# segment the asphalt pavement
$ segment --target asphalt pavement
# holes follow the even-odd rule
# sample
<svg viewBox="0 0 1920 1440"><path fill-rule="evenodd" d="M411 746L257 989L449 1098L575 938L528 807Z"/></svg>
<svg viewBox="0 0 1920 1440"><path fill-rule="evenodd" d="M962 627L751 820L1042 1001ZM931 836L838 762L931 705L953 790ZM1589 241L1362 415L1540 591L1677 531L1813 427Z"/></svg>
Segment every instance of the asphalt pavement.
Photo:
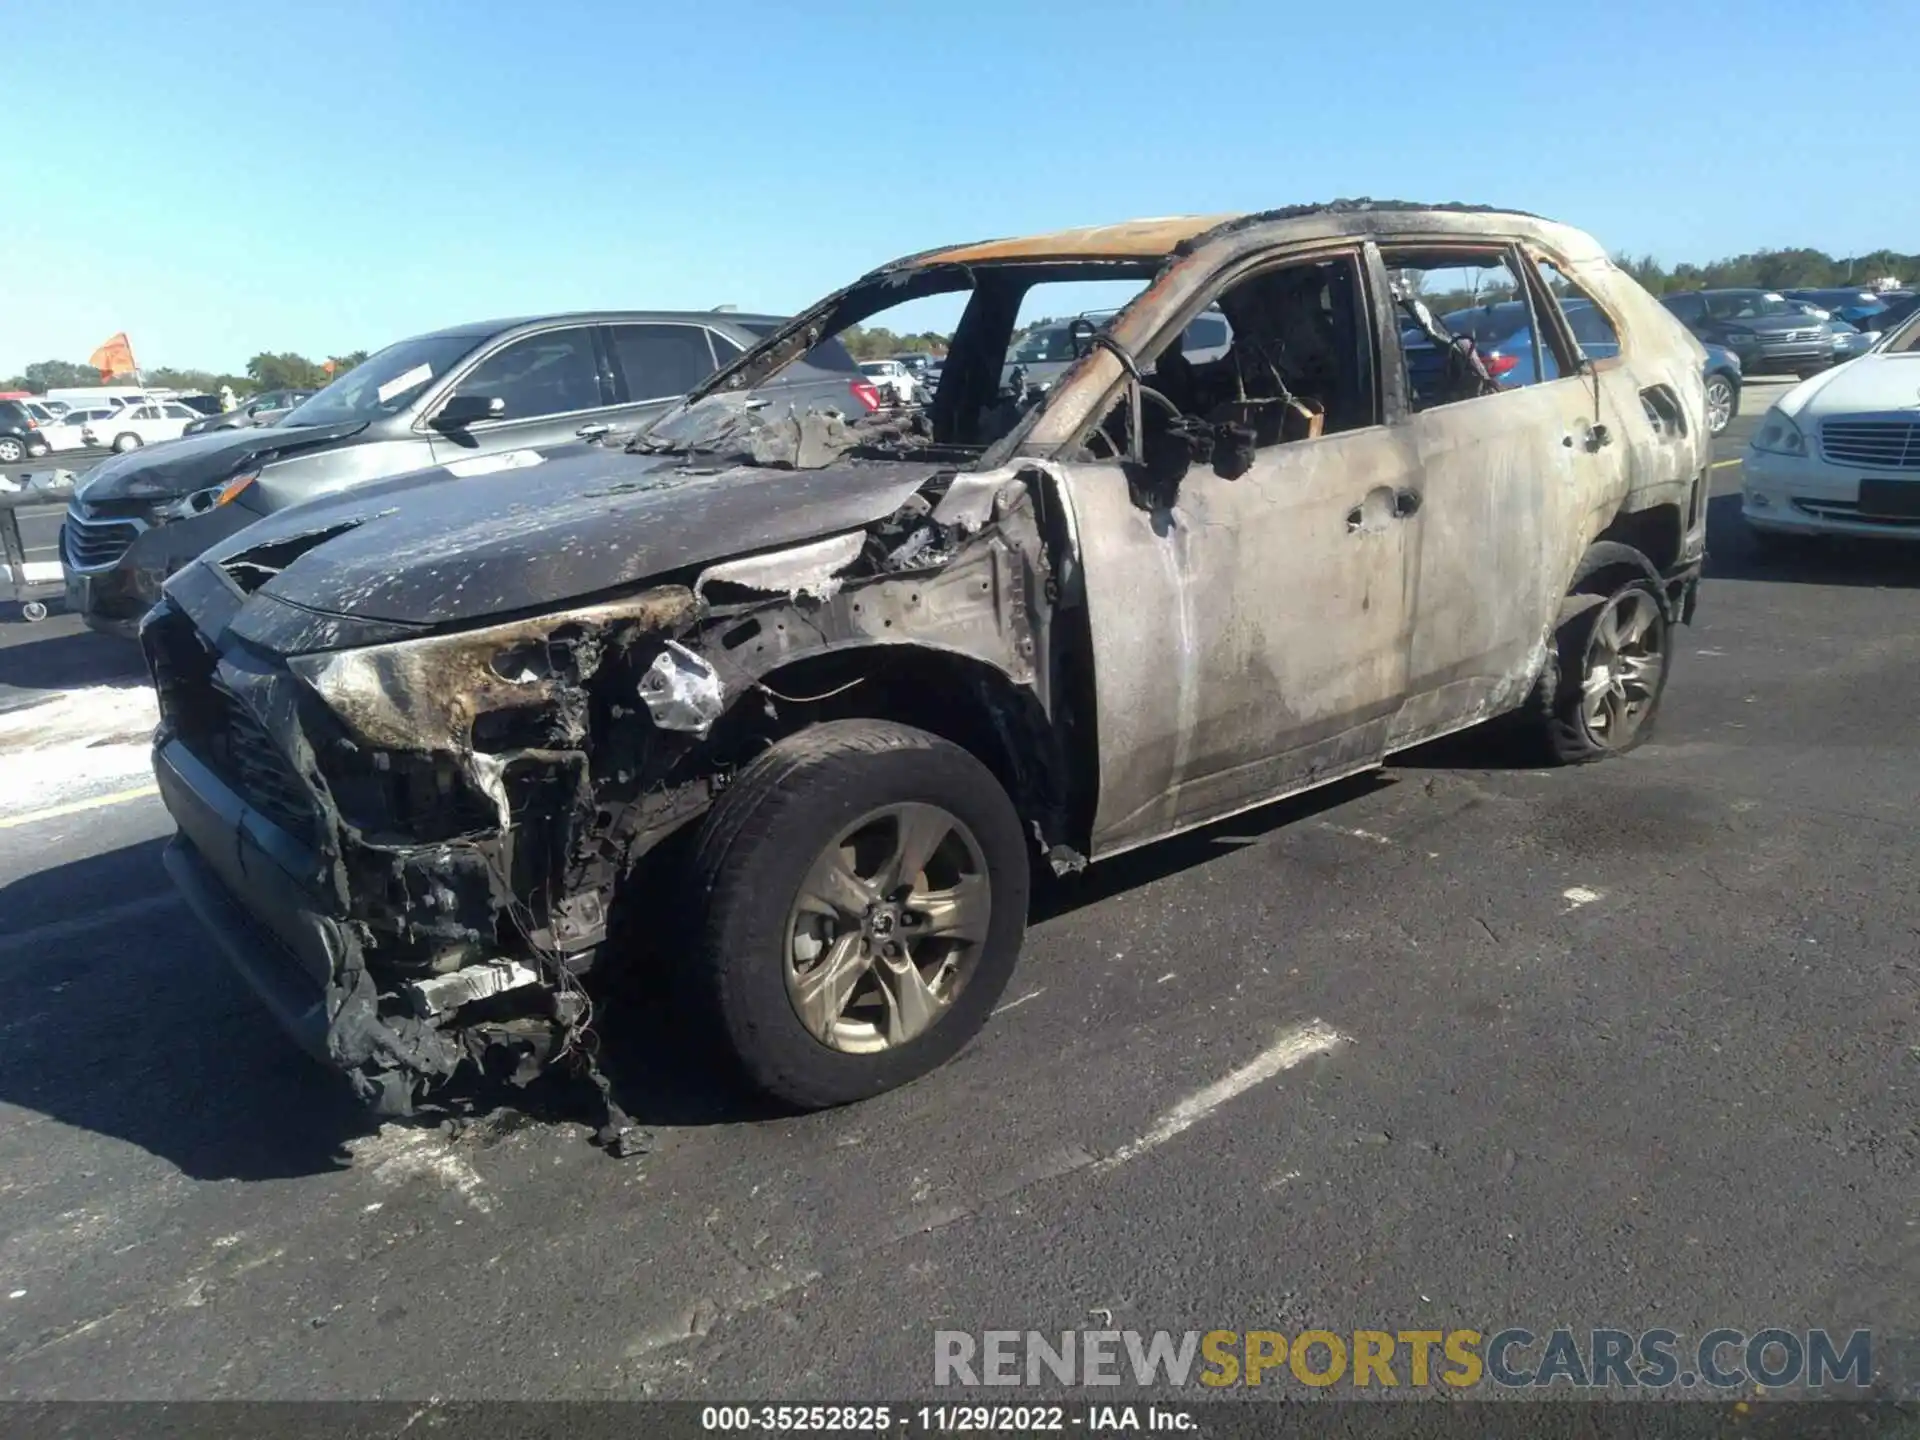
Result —
<svg viewBox="0 0 1920 1440"><path fill-rule="evenodd" d="M661 1026L619 1057L622 1096L656 1138L651 1154L620 1162L591 1147L579 1122L501 1109L462 1128L371 1127L332 1081L293 1051L199 933L159 869L165 813L145 796L0 829L0 1393L16 1398L883 1397L929 1391L935 1329L1443 1329L1872 1327L1882 1336L1920 1331L1919 961L1913 715L1920 710L1920 552L1852 547L1765 561L1744 541L1733 464L1717 470L1699 620L1681 634L1659 734L1630 758L1564 772L1517 767L1483 738L1450 741L1357 780L1122 858L1049 896L1000 1012L960 1061L906 1090L826 1115L772 1116L714 1086ZM18 687L105 664L110 653L55 621L1 626L0 681ZM1720 449L1730 459L1767 397L1761 391Z"/></svg>

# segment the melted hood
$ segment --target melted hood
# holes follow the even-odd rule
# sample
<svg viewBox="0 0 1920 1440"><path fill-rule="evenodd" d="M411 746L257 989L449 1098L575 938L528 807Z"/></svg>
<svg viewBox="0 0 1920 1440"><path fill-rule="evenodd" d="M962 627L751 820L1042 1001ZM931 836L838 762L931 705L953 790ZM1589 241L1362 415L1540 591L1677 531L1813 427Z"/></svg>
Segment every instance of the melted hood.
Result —
<svg viewBox="0 0 1920 1440"><path fill-rule="evenodd" d="M236 632L280 650L330 647L324 636L364 635L381 626L424 628L470 623L500 614L552 608L691 567L861 526L889 515L942 466L924 462L851 460L813 471L701 466L680 457L651 457L573 444L550 452L527 450L415 473L298 506L262 520L209 551L194 569L218 572L228 592L249 596L233 623ZM287 612L349 618L354 626L294 624Z"/></svg>
<svg viewBox="0 0 1920 1440"><path fill-rule="evenodd" d="M188 436L106 459L85 474L76 495L84 504L121 500L165 500L179 497L233 477L276 456L344 441L366 428L366 421L355 421L337 425L292 427L275 426L210 432Z"/></svg>

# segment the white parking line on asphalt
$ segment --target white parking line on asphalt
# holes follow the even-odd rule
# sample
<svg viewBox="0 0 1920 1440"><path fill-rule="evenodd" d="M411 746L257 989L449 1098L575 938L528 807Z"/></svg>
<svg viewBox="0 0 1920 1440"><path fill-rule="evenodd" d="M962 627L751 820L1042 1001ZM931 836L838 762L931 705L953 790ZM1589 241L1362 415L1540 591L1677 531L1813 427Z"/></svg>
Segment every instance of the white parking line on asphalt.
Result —
<svg viewBox="0 0 1920 1440"><path fill-rule="evenodd" d="M148 784L13 816L0 817L0 830L5 830L128 802L157 794L157 785Z"/></svg>
<svg viewBox="0 0 1920 1440"><path fill-rule="evenodd" d="M1314 1056L1330 1052L1347 1039L1341 1033L1317 1019L1282 1033L1275 1042L1250 1062L1191 1095L1166 1112L1145 1133L1098 1162L1097 1169L1110 1169L1125 1163L1183 1133L1231 1099Z"/></svg>
<svg viewBox="0 0 1920 1440"><path fill-rule="evenodd" d="M1711 463L1710 468L1715 470L1735 466L1742 464L1741 459L1737 458L1717 461Z"/></svg>

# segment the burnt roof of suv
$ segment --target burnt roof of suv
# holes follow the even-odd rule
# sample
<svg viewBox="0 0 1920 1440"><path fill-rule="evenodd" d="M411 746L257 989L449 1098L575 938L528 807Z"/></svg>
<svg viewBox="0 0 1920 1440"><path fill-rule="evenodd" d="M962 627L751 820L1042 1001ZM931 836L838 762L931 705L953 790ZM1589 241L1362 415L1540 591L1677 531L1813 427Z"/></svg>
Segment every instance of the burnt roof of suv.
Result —
<svg viewBox="0 0 1920 1440"><path fill-rule="evenodd" d="M1428 203L1358 198L1290 206L1259 212L1161 217L960 244L904 257L887 268L1073 258L1106 259L1152 259L1189 249L1206 238L1264 224L1321 215L1402 212L1501 215L1540 219L1528 212L1502 207L1458 203Z"/></svg>

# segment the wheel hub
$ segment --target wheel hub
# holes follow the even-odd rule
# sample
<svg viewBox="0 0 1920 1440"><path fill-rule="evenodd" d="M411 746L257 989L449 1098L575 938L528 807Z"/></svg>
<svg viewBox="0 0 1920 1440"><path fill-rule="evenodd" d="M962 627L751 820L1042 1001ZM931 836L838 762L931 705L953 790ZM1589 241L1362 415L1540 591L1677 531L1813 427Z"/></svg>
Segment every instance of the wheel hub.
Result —
<svg viewBox="0 0 1920 1440"><path fill-rule="evenodd" d="M986 937L992 902L983 854L971 831L951 813L929 804L907 802L878 809L846 829L816 857L790 912L786 963L788 991L803 1025L829 1048L858 1053L877 1051L912 1040L936 1022L954 1000Z"/></svg>
<svg viewBox="0 0 1920 1440"><path fill-rule="evenodd" d="M1597 616L1582 685L1582 711L1589 735L1607 748L1621 748L1633 740L1652 705L1665 663L1665 629L1657 600L1643 589L1629 589L1611 599Z"/></svg>

